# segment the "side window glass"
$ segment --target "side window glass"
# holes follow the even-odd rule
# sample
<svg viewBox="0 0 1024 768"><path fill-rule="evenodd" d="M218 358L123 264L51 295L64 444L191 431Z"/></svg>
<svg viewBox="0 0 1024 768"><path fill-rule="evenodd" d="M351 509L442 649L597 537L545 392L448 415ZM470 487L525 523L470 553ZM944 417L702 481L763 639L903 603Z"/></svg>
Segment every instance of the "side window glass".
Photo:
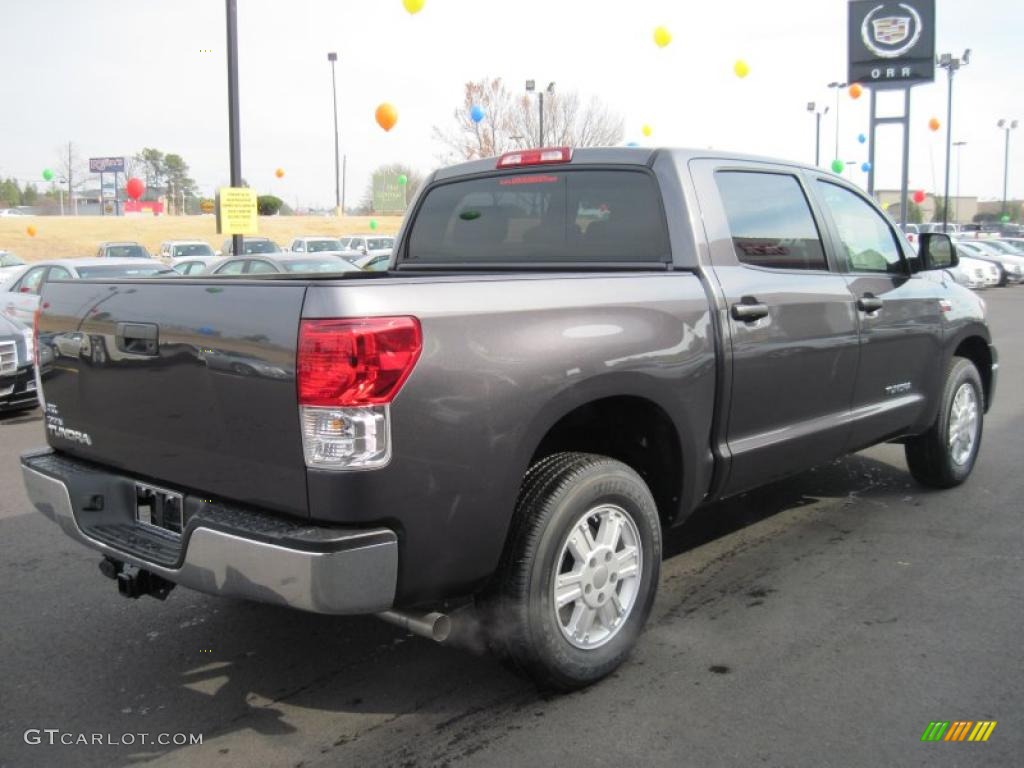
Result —
<svg viewBox="0 0 1024 768"><path fill-rule="evenodd" d="M274 273L277 271L270 263L260 260L253 260L249 262L248 274L261 274Z"/></svg>
<svg viewBox="0 0 1024 768"><path fill-rule="evenodd" d="M819 180L817 184L827 207L835 223L851 271L906 274L894 233L878 212L865 201L851 191L837 185Z"/></svg>
<svg viewBox="0 0 1024 768"><path fill-rule="evenodd" d="M46 267L40 267L29 271L22 279L18 290L20 293L39 294L42 282Z"/></svg>
<svg viewBox="0 0 1024 768"><path fill-rule="evenodd" d="M57 280L72 279L71 273L65 268L59 266L55 266L50 268L47 280Z"/></svg>
<svg viewBox="0 0 1024 768"><path fill-rule="evenodd" d="M725 211L737 258L740 262L754 266L783 269L828 270L822 243L809 204L797 179L792 175L758 172L734 171L719 171L715 176Z"/></svg>
<svg viewBox="0 0 1024 768"><path fill-rule="evenodd" d="M243 259L237 261L233 261L226 264L218 270L218 274L238 275L242 273L246 263Z"/></svg>

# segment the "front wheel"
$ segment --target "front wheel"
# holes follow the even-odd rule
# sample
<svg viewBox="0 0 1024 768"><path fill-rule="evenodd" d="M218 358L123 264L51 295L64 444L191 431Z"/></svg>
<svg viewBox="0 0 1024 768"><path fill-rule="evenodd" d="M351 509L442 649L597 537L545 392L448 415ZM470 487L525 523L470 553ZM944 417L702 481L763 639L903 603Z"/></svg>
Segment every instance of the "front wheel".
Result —
<svg viewBox="0 0 1024 768"><path fill-rule="evenodd" d="M924 434L906 441L905 452L911 474L919 482L930 487L947 488L962 484L971 473L978 454L983 430L984 408L984 392L980 376L974 364L966 358L954 357L948 367L939 412L932 427Z"/></svg>
<svg viewBox="0 0 1024 768"><path fill-rule="evenodd" d="M486 602L490 646L543 687L565 691L583 687L608 675L626 659L637 639L649 613L655 595L661 559L661 531L656 505L646 484L629 466L605 456L562 452L545 458L530 468L523 483L506 552Z"/></svg>

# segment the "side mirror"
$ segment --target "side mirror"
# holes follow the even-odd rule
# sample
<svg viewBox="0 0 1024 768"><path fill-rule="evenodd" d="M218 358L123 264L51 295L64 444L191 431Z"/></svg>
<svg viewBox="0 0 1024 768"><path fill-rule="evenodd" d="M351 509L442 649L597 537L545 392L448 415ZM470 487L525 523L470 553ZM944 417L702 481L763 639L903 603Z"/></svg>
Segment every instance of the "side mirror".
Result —
<svg viewBox="0 0 1024 768"><path fill-rule="evenodd" d="M925 270L939 270L952 268L957 266L959 261L955 248L950 237L943 233L921 233L919 237L919 247L918 254L921 261L921 268Z"/></svg>

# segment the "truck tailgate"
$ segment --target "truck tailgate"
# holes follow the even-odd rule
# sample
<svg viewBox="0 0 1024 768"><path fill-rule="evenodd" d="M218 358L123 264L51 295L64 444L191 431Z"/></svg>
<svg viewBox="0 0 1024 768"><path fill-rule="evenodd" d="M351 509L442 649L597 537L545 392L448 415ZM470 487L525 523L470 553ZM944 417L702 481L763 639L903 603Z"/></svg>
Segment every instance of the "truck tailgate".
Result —
<svg viewBox="0 0 1024 768"><path fill-rule="evenodd" d="M48 441L55 449L172 486L299 515L308 515L305 468L301 441L295 381L295 350L305 285L213 281L200 282L157 279L108 282L77 281L48 283L43 293L39 323L39 342L52 348L54 363L42 372Z"/></svg>

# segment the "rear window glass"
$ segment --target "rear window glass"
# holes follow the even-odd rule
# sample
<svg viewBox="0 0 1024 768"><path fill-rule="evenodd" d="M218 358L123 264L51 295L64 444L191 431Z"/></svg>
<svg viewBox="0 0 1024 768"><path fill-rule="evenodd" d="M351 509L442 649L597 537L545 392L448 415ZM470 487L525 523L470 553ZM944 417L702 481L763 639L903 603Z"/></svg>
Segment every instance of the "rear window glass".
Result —
<svg viewBox="0 0 1024 768"><path fill-rule="evenodd" d="M315 259L287 260L282 262L286 270L290 272L305 273L324 273L353 271L353 266L339 258L331 258L329 259Z"/></svg>
<svg viewBox="0 0 1024 768"><path fill-rule="evenodd" d="M187 244L174 246L174 257L201 256L212 256L213 252L209 245L205 244Z"/></svg>
<svg viewBox="0 0 1024 768"><path fill-rule="evenodd" d="M310 240L307 244L307 250L310 252L335 251L341 250L342 246L340 240L324 239L319 240Z"/></svg>
<svg viewBox="0 0 1024 768"><path fill-rule="evenodd" d="M273 253L280 252L280 248L272 241L253 241L245 240L243 242L244 254Z"/></svg>
<svg viewBox="0 0 1024 768"><path fill-rule="evenodd" d="M150 258L149 254L142 246L136 245L119 245L115 246L106 246L105 256L113 258Z"/></svg>
<svg viewBox="0 0 1024 768"><path fill-rule="evenodd" d="M827 269L822 243L807 201L798 180L790 175L753 172L723 171L716 173L716 180L721 196L737 258L742 263L764 267L787 269Z"/></svg>
<svg viewBox="0 0 1024 768"><path fill-rule="evenodd" d="M160 273L168 273L174 271L162 266L143 266L119 265L117 266L106 266L76 267L79 277L83 279L119 277L143 277L150 276Z"/></svg>
<svg viewBox="0 0 1024 768"><path fill-rule="evenodd" d="M421 263L586 262L631 262L668 261L669 253L668 239L657 186L649 174L637 171L552 171L541 168L524 173L461 181L439 186L428 192L416 216L410 236L408 261Z"/></svg>

